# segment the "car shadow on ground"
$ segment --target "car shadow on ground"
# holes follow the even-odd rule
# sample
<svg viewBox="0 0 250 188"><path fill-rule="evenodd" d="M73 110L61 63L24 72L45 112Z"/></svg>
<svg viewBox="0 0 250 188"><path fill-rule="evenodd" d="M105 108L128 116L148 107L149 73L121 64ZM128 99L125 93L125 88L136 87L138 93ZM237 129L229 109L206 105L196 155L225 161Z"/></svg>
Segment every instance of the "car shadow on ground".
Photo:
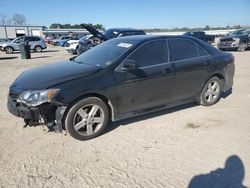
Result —
<svg viewBox="0 0 250 188"><path fill-rule="evenodd" d="M184 110L190 108L198 106L198 104L194 102L192 103L190 103L178 106L163 110L161 110L154 112L143 115L140 115L135 117L129 118L122 120L117 121L115 122L111 122L111 123L107 128L104 134L105 134L119 127L120 126L125 126L135 122L144 121L142 120L150 119L155 117L164 115L178 111Z"/></svg>
<svg viewBox="0 0 250 188"><path fill-rule="evenodd" d="M184 110L190 108L198 106L199 104L195 102L191 103L190 103L178 106L163 110L161 110L143 115L140 115L135 117L129 118L122 120L117 121L115 122L111 122L104 133L105 134L119 127L119 126L123 126L128 125L135 122L142 121L148 119L154 118L155 117L164 115L178 111ZM225 99L226 98L230 95L232 94L232 88L221 94L221 98Z"/></svg>
<svg viewBox="0 0 250 188"><path fill-rule="evenodd" d="M225 167L223 168L219 168L207 174L203 174L199 175L193 177L190 182L188 188L246 188L242 183L244 179L245 172L244 165L241 159L236 155L231 155L233 156L228 157L225 163Z"/></svg>
<svg viewBox="0 0 250 188"><path fill-rule="evenodd" d="M31 59L46 58L50 57L52 56L39 56L35 57L31 57Z"/></svg>
<svg viewBox="0 0 250 188"><path fill-rule="evenodd" d="M14 59L18 57L16 56L12 56L10 57L0 57L0 60L5 60Z"/></svg>
<svg viewBox="0 0 250 188"><path fill-rule="evenodd" d="M47 52L59 52L59 50L43 50L42 53Z"/></svg>

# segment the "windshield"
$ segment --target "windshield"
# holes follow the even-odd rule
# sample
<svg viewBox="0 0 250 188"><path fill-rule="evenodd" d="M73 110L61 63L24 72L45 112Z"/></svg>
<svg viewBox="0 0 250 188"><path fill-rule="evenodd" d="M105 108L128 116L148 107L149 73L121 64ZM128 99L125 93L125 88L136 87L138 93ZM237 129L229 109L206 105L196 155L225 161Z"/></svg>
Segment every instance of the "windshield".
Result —
<svg viewBox="0 0 250 188"><path fill-rule="evenodd" d="M91 65L99 66L104 67L111 65L112 63L120 57L132 47L136 41L130 41L122 42L122 40L121 40L115 39L117 40L110 40L99 45L85 52L79 56L74 59L75 62L80 63Z"/></svg>
<svg viewBox="0 0 250 188"><path fill-rule="evenodd" d="M103 34L106 38L111 39L116 37L118 33L119 32L112 29L108 29L110 30L106 30Z"/></svg>
<svg viewBox="0 0 250 188"><path fill-rule="evenodd" d="M245 30L235 30L237 31L232 31L227 34L229 35L238 35L247 34L249 33Z"/></svg>
<svg viewBox="0 0 250 188"><path fill-rule="evenodd" d="M17 38L13 40L13 43L19 43L24 42L25 38L23 37L19 37L21 38Z"/></svg>

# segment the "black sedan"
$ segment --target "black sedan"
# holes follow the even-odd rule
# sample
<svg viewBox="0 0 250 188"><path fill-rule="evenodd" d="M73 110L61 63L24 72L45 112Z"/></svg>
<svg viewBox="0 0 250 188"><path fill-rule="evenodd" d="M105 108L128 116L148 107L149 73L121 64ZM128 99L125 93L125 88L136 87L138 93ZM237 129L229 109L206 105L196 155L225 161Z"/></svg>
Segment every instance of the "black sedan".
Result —
<svg viewBox="0 0 250 188"><path fill-rule="evenodd" d="M75 139L84 140L94 138L102 133L110 120L114 121L167 108L178 105L195 101L202 105L207 106L213 105L220 99L221 93L231 89L233 83L234 69L234 56L216 49L201 40L190 37L180 36L132 36L113 39L103 43L70 61L64 61L47 65L26 71L17 78L9 89L8 106L9 111L16 116L24 119L27 125L35 125L43 123L60 131L65 128Z"/></svg>

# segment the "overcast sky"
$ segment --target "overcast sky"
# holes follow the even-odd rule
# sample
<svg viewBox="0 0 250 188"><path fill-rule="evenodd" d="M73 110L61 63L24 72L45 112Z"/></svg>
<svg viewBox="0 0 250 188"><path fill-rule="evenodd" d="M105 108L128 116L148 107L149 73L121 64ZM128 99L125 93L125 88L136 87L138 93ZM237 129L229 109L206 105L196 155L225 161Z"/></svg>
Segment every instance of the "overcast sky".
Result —
<svg viewBox="0 0 250 188"><path fill-rule="evenodd" d="M95 0L93 1L75 0L0 0L0 14L5 14L10 17L15 13L19 13L26 16L28 24L49 26L52 23L66 23L75 24L84 23L103 24L106 28L115 27L153 28L195 27L203 27L206 25L214 26L239 25L250 25L250 0L136 0L125 0L121 1L115 0Z"/></svg>

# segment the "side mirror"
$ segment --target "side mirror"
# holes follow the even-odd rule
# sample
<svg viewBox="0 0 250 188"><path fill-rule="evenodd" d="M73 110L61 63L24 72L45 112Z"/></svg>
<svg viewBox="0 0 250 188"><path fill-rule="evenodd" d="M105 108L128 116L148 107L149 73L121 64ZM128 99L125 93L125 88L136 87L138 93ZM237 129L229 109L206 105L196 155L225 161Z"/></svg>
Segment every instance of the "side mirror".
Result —
<svg viewBox="0 0 250 188"><path fill-rule="evenodd" d="M250 32L248 35L249 39L250 37Z"/></svg>
<svg viewBox="0 0 250 188"><path fill-rule="evenodd" d="M130 59L128 59L124 61L123 64L123 70L131 70L136 69L140 66L135 62L137 61Z"/></svg>

